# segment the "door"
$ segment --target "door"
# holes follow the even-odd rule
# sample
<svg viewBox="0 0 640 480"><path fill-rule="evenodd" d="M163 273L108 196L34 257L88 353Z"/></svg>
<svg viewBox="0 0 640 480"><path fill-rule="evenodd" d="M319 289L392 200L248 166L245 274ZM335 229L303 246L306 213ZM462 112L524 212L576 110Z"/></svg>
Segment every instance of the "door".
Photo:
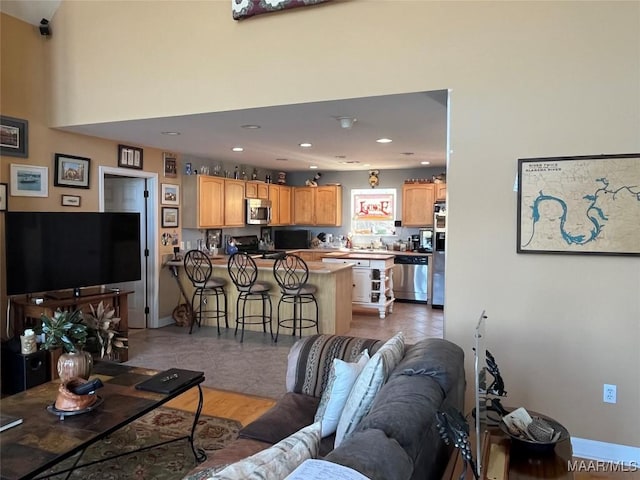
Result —
<svg viewBox="0 0 640 480"><path fill-rule="evenodd" d="M105 177L104 184L104 212L125 212L140 213L141 264L142 280L111 285L122 290L130 290L135 292L128 296L129 314L128 313L129 328L146 328L146 323L145 311L147 302L146 287L146 262L145 253L147 241L146 234L145 195L145 179L141 178L115 177Z"/></svg>

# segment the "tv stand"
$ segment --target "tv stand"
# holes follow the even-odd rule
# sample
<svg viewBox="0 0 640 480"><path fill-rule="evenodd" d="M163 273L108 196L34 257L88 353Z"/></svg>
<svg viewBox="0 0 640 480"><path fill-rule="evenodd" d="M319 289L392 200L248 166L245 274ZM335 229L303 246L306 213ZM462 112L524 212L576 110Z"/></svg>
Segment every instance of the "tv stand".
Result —
<svg viewBox="0 0 640 480"><path fill-rule="evenodd" d="M40 317L44 314L52 317L56 309L67 310L81 310L85 313L90 313L90 304L95 308L102 301L105 306L112 306L116 311L115 316L121 319L117 327L119 332L128 337L128 295L134 292L100 287L82 288L79 297L74 296L74 290L68 290L47 292L37 297L38 301L34 302L35 295L23 295L10 297L10 324L15 338L23 333L25 328L38 328L41 324ZM123 362L128 361L128 349L120 350L119 360ZM57 377L55 362L52 362L52 379Z"/></svg>

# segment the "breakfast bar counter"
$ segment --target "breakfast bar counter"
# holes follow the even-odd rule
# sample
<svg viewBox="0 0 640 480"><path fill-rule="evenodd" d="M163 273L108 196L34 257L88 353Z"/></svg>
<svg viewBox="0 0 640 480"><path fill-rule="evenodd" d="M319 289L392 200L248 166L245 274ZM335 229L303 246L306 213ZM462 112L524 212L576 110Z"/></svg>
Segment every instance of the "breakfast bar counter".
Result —
<svg viewBox="0 0 640 480"><path fill-rule="evenodd" d="M315 294L319 309L319 328L321 334L345 334L350 328L352 316L352 264L331 264L319 262L307 262L309 273L308 283L315 286L317 290ZM227 267L228 257L224 256L212 256L213 276L224 278L227 282L225 289L227 293L228 301L227 309L230 328L235 328L236 308L236 301L238 297L238 292L230 278ZM273 274L274 260L255 258L255 262L258 269L258 276L257 280L271 284L270 296L272 304L272 324L275 332L277 321L277 307L280 296L280 290ZM186 275L181 261L169 261L164 264L178 274L177 281L183 286L185 296L190 300L194 290L193 286ZM248 302L246 314L259 314L259 308L260 302ZM282 315L286 317L290 316L291 305L283 304L281 308ZM262 331L262 325L252 325L247 324L245 330ZM215 320L203 320L203 325L215 326ZM314 329L307 329L303 334L310 335L316 333ZM305 310L305 317L312 313ZM310 304L304 308L312 308Z"/></svg>

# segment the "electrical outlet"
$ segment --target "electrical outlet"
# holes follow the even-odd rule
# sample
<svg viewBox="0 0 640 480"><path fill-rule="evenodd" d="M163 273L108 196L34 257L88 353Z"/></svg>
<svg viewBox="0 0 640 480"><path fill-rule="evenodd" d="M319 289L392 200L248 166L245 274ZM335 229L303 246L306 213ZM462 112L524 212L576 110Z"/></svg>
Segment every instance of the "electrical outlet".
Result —
<svg viewBox="0 0 640 480"><path fill-rule="evenodd" d="M606 384L604 384L603 393L603 402L607 403L611 403L615 404L616 402L617 393L617 389L616 385Z"/></svg>

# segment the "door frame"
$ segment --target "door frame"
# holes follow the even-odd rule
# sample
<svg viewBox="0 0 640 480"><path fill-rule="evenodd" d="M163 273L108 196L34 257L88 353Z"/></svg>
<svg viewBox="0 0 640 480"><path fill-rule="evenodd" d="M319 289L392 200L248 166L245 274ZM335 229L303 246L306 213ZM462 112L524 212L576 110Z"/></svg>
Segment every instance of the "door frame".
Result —
<svg viewBox="0 0 640 480"><path fill-rule="evenodd" d="M99 166L98 179L99 211L104 212L105 205L104 194L104 180L107 175L112 175L124 177L133 177L147 180L147 188L149 195L147 202L147 246L149 253L146 272L147 299L149 310L146 324L148 328L157 328L161 326L159 322L159 282L158 239L158 173L104 166Z"/></svg>

